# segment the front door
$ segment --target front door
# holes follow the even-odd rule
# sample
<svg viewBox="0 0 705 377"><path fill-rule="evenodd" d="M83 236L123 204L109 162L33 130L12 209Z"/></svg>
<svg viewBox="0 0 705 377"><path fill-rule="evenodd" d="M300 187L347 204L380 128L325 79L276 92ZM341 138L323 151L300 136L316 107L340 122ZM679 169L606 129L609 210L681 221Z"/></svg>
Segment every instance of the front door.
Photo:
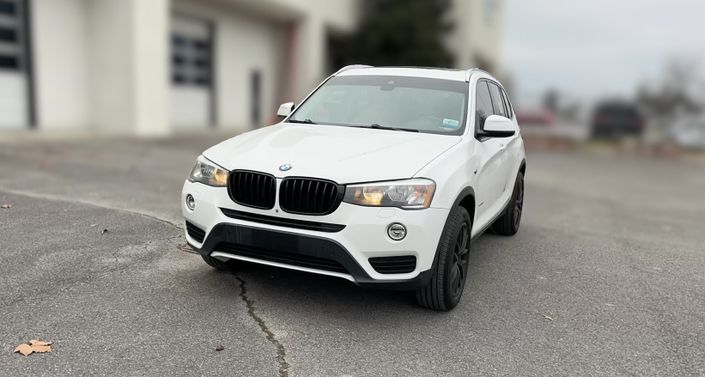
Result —
<svg viewBox="0 0 705 377"><path fill-rule="evenodd" d="M476 218L481 219L490 208L494 207L502 192L504 181L504 151L506 140L499 138L491 138L479 137L475 153L480 157L480 170L477 172L478 176L478 180L476 192L476 199L477 211ZM482 130L484 126L484 122L489 116L494 114L494 109L488 84L486 80L481 80L477 83L476 92L475 125L476 133Z"/></svg>

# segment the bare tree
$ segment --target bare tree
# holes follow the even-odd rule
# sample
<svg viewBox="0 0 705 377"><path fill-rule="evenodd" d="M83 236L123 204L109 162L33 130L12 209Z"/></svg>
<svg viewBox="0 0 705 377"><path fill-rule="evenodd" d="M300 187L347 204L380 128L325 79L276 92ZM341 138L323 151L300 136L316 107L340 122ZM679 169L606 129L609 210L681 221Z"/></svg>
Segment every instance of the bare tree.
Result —
<svg viewBox="0 0 705 377"><path fill-rule="evenodd" d="M643 83L638 89L636 96L637 103L652 117L662 118L700 114L705 110L705 100L703 96L705 88L705 82L700 74L699 67L696 62L686 59L672 59L666 66L662 77L658 84L650 86Z"/></svg>

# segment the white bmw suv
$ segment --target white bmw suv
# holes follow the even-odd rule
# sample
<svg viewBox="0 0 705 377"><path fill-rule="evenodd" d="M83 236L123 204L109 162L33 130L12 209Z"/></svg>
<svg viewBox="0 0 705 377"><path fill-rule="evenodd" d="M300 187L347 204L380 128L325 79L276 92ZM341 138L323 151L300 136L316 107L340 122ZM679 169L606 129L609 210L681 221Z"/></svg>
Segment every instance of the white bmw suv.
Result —
<svg viewBox="0 0 705 377"><path fill-rule="evenodd" d="M285 103L279 109L280 123L236 136L204 151L183 187L182 200L187 240L210 266L220 270L229 268L232 261L246 261L342 278L361 285L415 290L418 304L436 310L450 310L459 303L467 279L470 242L488 228L501 235L513 235L518 231L523 207L523 180L525 172L525 152L518 124L506 92L496 79L484 71L349 66L328 77L301 104Z"/></svg>

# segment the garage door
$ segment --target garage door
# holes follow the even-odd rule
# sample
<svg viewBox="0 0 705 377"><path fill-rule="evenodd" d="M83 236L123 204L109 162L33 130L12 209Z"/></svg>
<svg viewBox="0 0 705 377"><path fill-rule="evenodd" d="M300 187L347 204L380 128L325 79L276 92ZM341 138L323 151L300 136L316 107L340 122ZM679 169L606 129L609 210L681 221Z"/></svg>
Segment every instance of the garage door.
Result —
<svg viewBox="0 0 705 377"><path fill-rule="evenodd" d="M172 19L171 53L171 74L172 78L171 99L171 123L178 129L203 129L213 123L211 107L213 99L212 86L213 74L212 57L213 39L210 25L207 21L178 15Z"/></svg>
<svg viewBox="0 0 705 377"><path fill-rule="evenodd" d="M26 36L24 24L24 1L18 0L0 0L0 130L10 130L27 128L29 123L28 114L27 76L27 61L25 57Z"/></svg>

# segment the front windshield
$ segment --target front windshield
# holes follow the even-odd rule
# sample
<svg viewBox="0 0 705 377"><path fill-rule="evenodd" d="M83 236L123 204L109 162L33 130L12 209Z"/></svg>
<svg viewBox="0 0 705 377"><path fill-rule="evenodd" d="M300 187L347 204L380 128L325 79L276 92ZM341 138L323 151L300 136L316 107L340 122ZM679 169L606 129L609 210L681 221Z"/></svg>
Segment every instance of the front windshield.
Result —
<svg viewBox="0 0 705 377"><path fill-rule="evenodd" d="M427 133L461 135L464 129L467 104L468 84L464 82L447 80L411 77L391 76L337 76L330 79L300 106L289 119L289 122L359 127L388 128Z"/></svg>

